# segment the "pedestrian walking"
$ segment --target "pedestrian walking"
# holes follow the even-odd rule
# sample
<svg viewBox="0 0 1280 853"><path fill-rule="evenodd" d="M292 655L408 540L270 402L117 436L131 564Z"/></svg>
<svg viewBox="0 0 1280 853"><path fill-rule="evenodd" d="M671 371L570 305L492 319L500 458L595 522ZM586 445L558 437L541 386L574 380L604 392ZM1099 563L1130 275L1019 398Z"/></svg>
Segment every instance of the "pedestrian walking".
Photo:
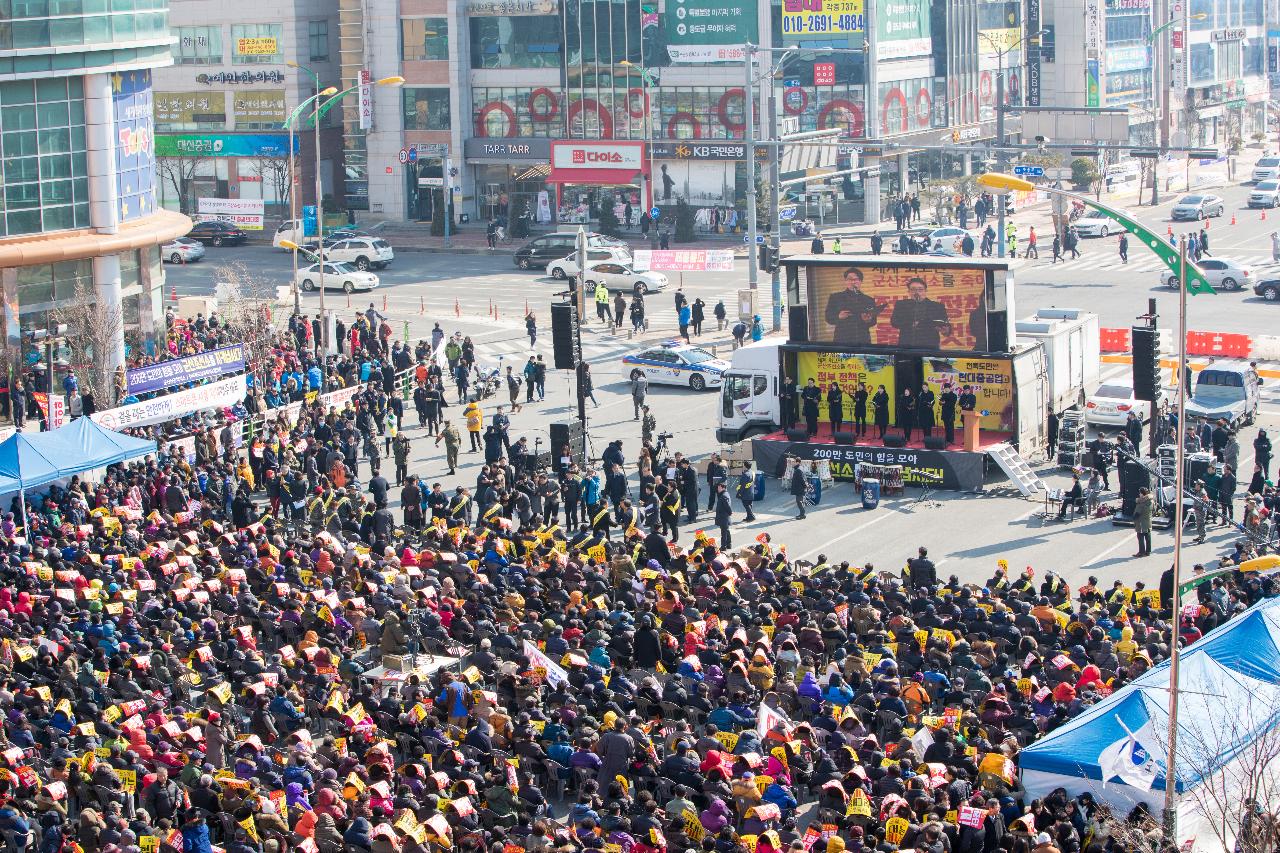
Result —
<svg viewBox="0 0 1280 853"><path fill-rule="evenodd" d="M509 396L509 402L512 413L519 412L522 407L519 401L519 395L522 382L520 375L515 374L512 365L506 366L506 373L505 380L507 385Z"/></svg>
<svg viewBox="0 0 1280 853"><path fill-rule="evenodd" d="M691 317L690 324L694 335L700 336L702 332L702 325L705 320L705 302L700 298L696 298L690 307Z"/></svg>
<svg viewBox="0 0 1280 853"><path fill-rule="evenodd" d="M1056 232L1055 234L1051 246L1052 258L1051 265L1055 265L1061 257L1062 251L1062 241L1060 236Z"/></svg>
<svg viewBox="0 0 1280 853"><path fill-rule="evenodd" d="M755 497L755 478L753 469L749 467L739 475L736 487L736 495L745 512L745 522L749 523L755 521L756 517L753 512L753 505Z"/></svg>
<svg viewBox="0 0 1280 853"><path fill-rule="evenodd" d="M730 525L732 509L725 482L719 482L715 488L715 501L714 512L715 522L720 532L721 541L717 544L723 549L732 548Z"/></svg>
<svg viewBox="0 0 1280 853"><path fill-rule="evenodd" d="M882 250L884 241L878 230L874 230L870 240L870 244L873 255L880 255Z"/></svg>
<svg viewBox="0 0 1280 853"><path fill-rule="evenodd" d="M1135 531L1137 538L1138 550L1134 557L1142 557L1151 555L1151 539L1154 502L1149 488L1143 486L1139 491L1134 505L1133 516Z"/></svg>
<svg viewBox="0 0 1280 853"><path fill-rule="evenodd" d="M1198 237L1198 251L1201 256L1211 256L1209 249L1209 237L1207 229L1202 228Z"/></svg>
<svg viewBox="0 0 1280 853"><path fill-rule="evenodd" d="M727 310L724 304L723 300L719 300L713 310L713 313L717 321L717 331L723 331L727 321Z"/></svg>
<svg viewBox="0 0 1280 853"><path fill-rule="evenodd" d="M470 452L476 452L480 450L482 445L483 414L477 402L472 401L462 410L466 422L470 443Z"/></svg>
<svg viewBox="0 0 1280 853"><path fill-rule="evenodd" d="M670 241L670 225L664 220L659 227L659 232L660 250L668 250Z"/></svg>
<svg viewBox="0 0 1280 853"><path fill-rule="evenodd" d="M496 220L491 220L488 224L486 230L486 237L487 247L492 250L496 248L497 242L497 225Z"/></svg>
<svg viewBox="0 0 1280 853"><path fill-rule="evenodd" d="M1127 264L1128 260L1128 253L1129 243L1127 233L1122 233L1119 237L1118 245L1119 255L1123 264Z"/></svg>
<svg viewBox="0 0 1280 853"><path fill-rule="evenodd" d="M797 459L793 468L789 485L789 489L798 510L797 520L802 520L806 518L805 500L808 484L803 468L804 463Z"/></svg>
<svg viewBox="0 0 1280 853"><path fill-rule="evenodd" d="M678 316L679 334L687 343L691 343L689 327L692 320L692 310L687 303L680 306L678 310Z"/></svg>
<svg viewBox="0 0 1280 853"><path fill-rule="evenodd" d="M622 325L624 316L626 314L627 306L626 300L622 292L620 291L615 294L613 303L614 319L614 327L620 329Z"/></svg>
<svg viewBox="0 0 1280 853"><path fill-rule="evenodd" d="M526 331L529 338L529 342L530 349L536 348L537 332L537 325L535 315L533 311L529 311L525 317L525 321Z"/></svg>
<svg viewBox="0 0 1280 853"><path fill-rule="evenodd" d="M454 475L457 468L461 439L458 429L452 422L446 422L441 431L436 437L435 446L439 445L441 440L445 441L446 457L449 475Z"/></svg>
<svg viewBox="0 0 1280 853"><path fill-rule="evenodd" d="M599 403L594 396L594 385L589 362L581 362L579 368L579 380L582 390L581 392L584 398L590 399L595 407L599 407Z"/></svg>
<svg viewBox="0 0 1280 853"><path fill-rule="evenodd" d="M646 374L638 369L631 381L631 395L633 400L634 416L634 420L640 420L642 410L646 405L648 381Z"/></svg>
<svg viewBox="0 0 1280 853"><path fill-rule="evenodd" d="M1031 226L1029 232L1026 251L1024 257L1029 259L1032 258L1038 259L1038 238L1034 226Z"/></svg>

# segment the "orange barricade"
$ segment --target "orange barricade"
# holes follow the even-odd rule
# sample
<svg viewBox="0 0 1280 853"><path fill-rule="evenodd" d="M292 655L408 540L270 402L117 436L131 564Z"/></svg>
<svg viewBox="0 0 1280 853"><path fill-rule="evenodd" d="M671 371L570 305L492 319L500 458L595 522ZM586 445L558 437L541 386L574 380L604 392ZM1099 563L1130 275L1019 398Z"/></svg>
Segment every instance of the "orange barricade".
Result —
<svg viewBox="0 0 1280 853"><path fill-rule="evenodd" d="M1250 335L1240 334L1227 334L1223 336L1223 343L1224 355L1236 358L1249 358L1252 348L1252 341Z"/></svg>
<svg viewBox="0 0 1280 853"><path fill-rule="evenodd" d="M1100 351L1104 353L1119 353L1130 352L1130 330L1126 328L1100 328Z"/></svg>
<svg viewBox="0 0 1280 853"><path fill-rule="evenodd" d="M1212 355L1212 341L1213 335L1209 333L1190 331L1187 334L1186 350L1188 355Z"/></svg>

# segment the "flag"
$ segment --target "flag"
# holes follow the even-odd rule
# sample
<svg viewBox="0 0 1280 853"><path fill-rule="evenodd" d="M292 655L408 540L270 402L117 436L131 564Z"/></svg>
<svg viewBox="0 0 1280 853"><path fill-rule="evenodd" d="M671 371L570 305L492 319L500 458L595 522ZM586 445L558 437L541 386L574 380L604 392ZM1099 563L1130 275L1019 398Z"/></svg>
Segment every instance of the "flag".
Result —
<svg viewBox="0 0 1280 853"><path fill-rule="evenodd" d="M787 716L781 711L770 707L762 703L759 707L757 717L757 732L761 738L765 738L772 729L780 727L788 735L794 726Z"/></svg>
<svg viewBox="0 0 1280 853"><path fill-rule="evenodd" d="M1099 756L1098 761L1103 783L1118 776L1124 783L1145 791L1151 790L1158 771L1156 760L1144 742L1153 739L1149 723L1140 728L1136 734L1125 728L1126 735L1103 749Z"/></svg>

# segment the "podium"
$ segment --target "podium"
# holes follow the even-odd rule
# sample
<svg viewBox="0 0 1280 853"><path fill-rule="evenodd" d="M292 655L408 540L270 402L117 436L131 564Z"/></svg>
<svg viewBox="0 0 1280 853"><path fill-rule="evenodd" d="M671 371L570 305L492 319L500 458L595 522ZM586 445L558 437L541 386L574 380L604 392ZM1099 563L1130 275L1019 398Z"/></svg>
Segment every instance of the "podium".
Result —
<svg viewBox="0 0 1280 853"><path fill-rule="evenodd" d="M980 448L979 439L979 429L981 414L975 410L963 410L962 415L963 424L962 428L963 444L964 450L968 452L978 452Z"/></svg>

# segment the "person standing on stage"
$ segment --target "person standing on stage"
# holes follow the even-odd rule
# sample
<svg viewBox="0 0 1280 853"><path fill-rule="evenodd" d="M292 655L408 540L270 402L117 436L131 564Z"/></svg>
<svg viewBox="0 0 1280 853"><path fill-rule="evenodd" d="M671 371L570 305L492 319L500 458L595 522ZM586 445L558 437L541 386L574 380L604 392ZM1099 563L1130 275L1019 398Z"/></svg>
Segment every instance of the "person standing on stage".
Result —
<svg viewBox="0 0 1280 853"><path fill-rule="evenodd" d="M890 399L885 387L882 383L872 398L872 404L874 411L874 420L880 440L884 440L890 420L889 415L889 405Z"/></svg>
<svg viewBox="0 0 1280 853"><path fill-rule="evenodd" d="M945 441L948 446L954 442L954 427L958 397L952 384L948 382L943 388L943 392L940 396L942 424L945 430Z"/></svg>
<svg viewBox="0 0 1280 853"><path fill-rule="evenodd" d="M916 421L921 430L923 437L927 438L931 436L932 429L935 424L935 413L934 408L936 401L936 395L926 383L921 389L917 397L917 417Z"/></svg>
<svg viewBox="0 0 1280 853"><path fill-rule="evenodd" d="M869 395L865 383L860 382L853 394L853 415L855 426L855 436L864 437L867 429L867 407Z"/></svg>
<svg viewBox="0 0 1280 853"><path fill-rule="evenodd" d="M826 398L828 406L828 412L831 429L833 435L841 430L844 421L843 406L844 393L837 382L832 382L829 387Z"/></svg>
<svg viewBox="0 0 1280 853"><path fill-rule="evenodd" d="M904 440L909 445L916 416L916 399L909 387L904 389L899 401L897 411L897 419L899 428L903 430Z"/></svg>
<svg viewBox="0 0 1280 853"><path fill-rule="evenodd" d="M811 438L817 435L818 431L819 406L822 396L821 390L811 376L801 394L803 403L803 413L806 423L808 436Z"/></svg>

